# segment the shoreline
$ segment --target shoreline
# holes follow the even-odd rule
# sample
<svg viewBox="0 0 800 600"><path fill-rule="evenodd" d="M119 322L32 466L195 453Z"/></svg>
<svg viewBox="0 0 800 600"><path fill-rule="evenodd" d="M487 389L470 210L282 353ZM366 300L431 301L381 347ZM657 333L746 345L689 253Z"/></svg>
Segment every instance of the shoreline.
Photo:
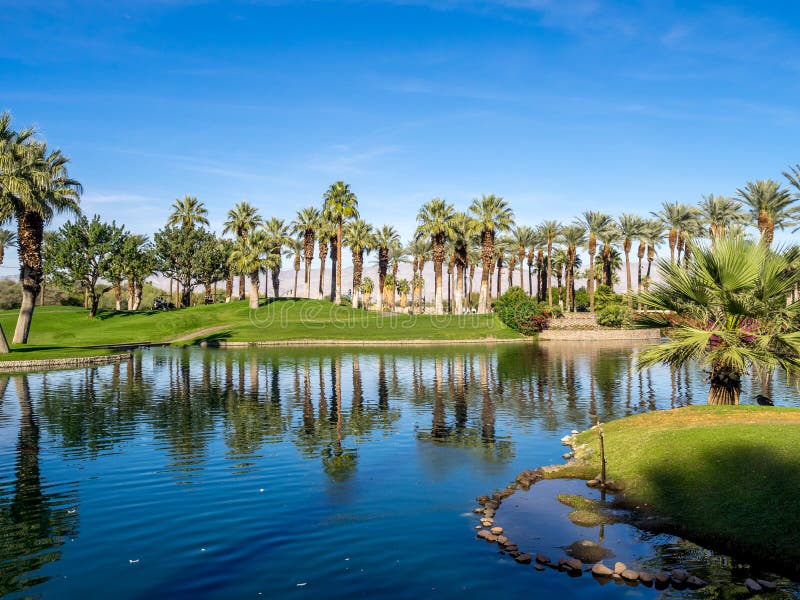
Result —
<svg viewBox="0 0 800 600"><path fill-rule="evenodd" d="M370 346L445 346L468 345L490 345L514 343L533 343L537 338L471 338L473 339L455 340L418 339L414 340L330 340L308 339L259 341L249 342L201 341L195 344L201 347L216 348L278 347L287 346L303 347L308 346L343 346L347 347Z"/></svg>
<svg viewBox="0 0 800 600"><path fill-rule="evenodd" d="M101 366L125 361L131 359L133 355L129 352L116 354L78 357L56 358L24 360L0 361L0 374L28 371L54 370L69 369L78 367L97 366Z"/></svg>

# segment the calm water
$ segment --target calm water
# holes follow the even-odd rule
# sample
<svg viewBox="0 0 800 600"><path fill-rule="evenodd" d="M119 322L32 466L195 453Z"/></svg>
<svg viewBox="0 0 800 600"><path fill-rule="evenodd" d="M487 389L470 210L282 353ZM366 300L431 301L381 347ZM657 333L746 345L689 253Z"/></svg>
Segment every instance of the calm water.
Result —
<svg viewBox="0 0 800 600"><path fill-rule="evenodd" d="M132 361L115 366L0 378L0 596L55 598L354 598L484 597L488 594L576 597L658 597L659 591L610 585L602 587L586 576L576 579L515 564L490 545L474 539L474 497L505 486L520 470L561 461L563 434L588 426L594 413L604 420L639 412L706 401L701 371L658 369L639 374L632 368L638 350L629 346L577 347L507 345L491 349L326 350L322 349L228 350L160 349L138 353ZM551 499L557 490L543 484L509 502L508 525L522 546L526 535L536 549L564 555L559 548L579 539L602 539L624 560L638 559L653 568L678 563L725 580L745 574L731 561L672 537L648 535L624 525L606 526L603 531L576 527L565 517L570 510ZM781 404L799 405L797 391L776 378L767 389Z"/></svg>

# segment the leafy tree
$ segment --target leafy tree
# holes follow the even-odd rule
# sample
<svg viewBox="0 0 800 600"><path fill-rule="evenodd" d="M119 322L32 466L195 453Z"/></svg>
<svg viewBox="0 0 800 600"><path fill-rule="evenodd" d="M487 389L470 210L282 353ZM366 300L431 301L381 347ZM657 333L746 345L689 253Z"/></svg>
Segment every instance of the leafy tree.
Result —
<svg viewBox="0 0 800 600"><path fill-rule="evenodd" d="M115 259L121 252L128 234L113 222L109 224L100 220L99 216L95 215L90 222L85 216L78 217L74 222L68 221L57 232L49 244L48 269L55 283L65 289L79 288L89 295L89 316L93 318L96 314L101 296L114 286L98 286L101 279L108 281L114 278Z"/></svg>
<svg viewBox="0 0 800 600"><path fill-rule="evenodd" d="M653 284L652 291L643 293L641 299L643 305L658 312L649 312L642 319L643 325L669 328L669 341L649 348L640 355L640 367L647 367L659 363L681 366L688 361L697 361L710 370L708 404L739 404L742 376L755 371L763 372L778 368L794 372L800 365L800 333L797 329L800 302L787 303L786 299L800 277L800 273L790 269L786 255L771 251L767 245L740 238L719 238L713 248L694 245L688 266L661 260L658 267L663 281Z"/></svg>
<svg viewBox="0 0 800 600"><path fill-rule="evenodd" d="M129 311L138 309L137 298L140 304L144 280L153 272L155 264L153 253L146 236L126 233L118 251L112 258L106 277L112 284L114 292L115 310L121 310L122 292L122 281L128 279L127 294L127 306Z"/></svg>
<svg viewBox="0 0 800 600"><path fill-rule="evenodd" d="M337 181L328 188L323 196L324 202L324 212L335 226L336 238L336 246L338 254L334 298L334 303L338 305L341 303L341 264L342 230L344 222L359 217L357 198L348 185L342 181Z"/></svg>
<svg viewBox="0 0 800 600"><path fill-rule="evenodd" d="M216 237L208 231L202 228L196 228L167 226L155 234L154 239L157 268L163 274L176 280L181 287L180 306L189 306L194 288L203 283L207 273L203 267L204 257L209 253L214 252L218 244Z"/></svg>
<svg viewBox="0 0 800 600"><path fill-rule="evenodd" d="M479 199L475 198L470 206L470 210L473 214L477 222L477 227L480 231L480 240L482 267L481 284L478 311L484 313L489 312L489 278L495 258L495 238L497 233L503 233L510 230L513 223L514 212L503 198L493 195L484 195Z"/></svg>
<svg viewBox="0 0 800 600"><path fill-rule="evenodd" d="M544 239L547 249L547 279L548 301L548 305L551 309L553 305L552 298L552 248L554 242L561 232L562 226L560 222L549 220L544 222L539 226L540 234Z"/></svg>

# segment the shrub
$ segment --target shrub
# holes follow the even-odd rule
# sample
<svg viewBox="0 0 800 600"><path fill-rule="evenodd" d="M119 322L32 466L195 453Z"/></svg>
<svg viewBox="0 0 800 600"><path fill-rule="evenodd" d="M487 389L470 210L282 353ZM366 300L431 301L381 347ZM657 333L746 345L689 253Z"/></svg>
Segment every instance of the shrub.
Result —
<svg viewBox="0 0 800 600"><path fill-rule="evenodd" d="M494 302L494 310L500 320L509 327L525 335L532 335L539 332L547 327L548 320L534 300L529 297L527 293L518 287L512 287Z"/></svg>
<svg viewBox="0 0 800 600"><path fill-rule="evenodd" d="M575 291L575 307L576 311L581 312L585 312L589 310L590 303L588 294L585 288L582 287Z"/></svg>
<svg viewBox="0 0 800 600"><path fill-rule="evenodd" d="M632 313L628 306L620 303L609 303L596 311L597 324L605 327L622 328L630 327L632 323Z"/></svg>
<svg viewBox="0 0 800 600"><path fill-rule="evenodd" d="M599 310L610 304L618 304L622 303L624 299L622 295L614 293L613 289L606 285L599 285L595 293L595 309Z"/></svg>

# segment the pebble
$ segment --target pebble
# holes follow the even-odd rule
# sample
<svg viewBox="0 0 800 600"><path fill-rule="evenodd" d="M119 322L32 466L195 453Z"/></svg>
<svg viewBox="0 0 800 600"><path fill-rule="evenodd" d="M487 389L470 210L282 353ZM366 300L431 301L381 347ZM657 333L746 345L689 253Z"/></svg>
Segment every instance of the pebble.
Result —
<svg viewBox="0 0 800 600"><path fill-rule="evenodd" d="M562 456L563 459L567 460L572 458L572 453L564 453Z"/></svg>
<svg viewBox="0 0 800 600"><path fill-rule="evenodd" d="M582 571L583 565L582 561L578 559L574 558L570 558L563 563L565 567L572 571Z"/></svg>
<svg viewBox="0 0 800 600"><path fill-rule="evenodd" d="M639 574L639 580L645 585L651 585L654 579L652 574L646 571L640 571Z"/></svg>
<svg viewBox="0 0 800 600"><path fill-rule="evenodd" d="M498 535L497 539L497 543L502 545L504 546L508 544L509 540L506 536L502 535Z"/></svg>
<svg viewBox="0 0 800 600"><path fill-rule="evenodd" d="M537 563L547 564L551 562L551 559L546 555L540 553L536 553L535 555L535 559Z"/></svg>
<svg viewBox="0 0 800 600"><path fill-rule="evenodd" d="M546 568L542 565L537 563L535 566L535 569L538 571L544 571L545 569Z"/></svg>
<svg viewBox="0 0 800 600"><path fill-rule="evenodd" d="M485 527L491 527L494 523L493 519L487 518L485 518L480 520L481 524Z"/></svg>

